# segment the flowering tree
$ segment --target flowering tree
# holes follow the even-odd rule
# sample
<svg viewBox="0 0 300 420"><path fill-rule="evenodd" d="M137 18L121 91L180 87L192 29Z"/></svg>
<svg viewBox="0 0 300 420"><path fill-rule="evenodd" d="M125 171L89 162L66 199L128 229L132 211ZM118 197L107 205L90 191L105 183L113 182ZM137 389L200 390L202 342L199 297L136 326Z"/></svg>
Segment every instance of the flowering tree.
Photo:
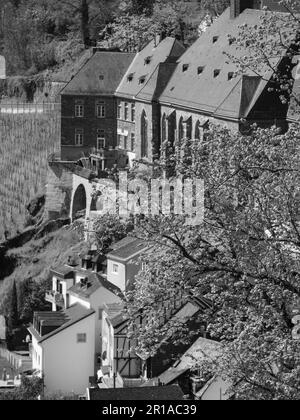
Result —
<svg viewBox="0 0 300 420"><path fill-rule="evenodd" d="M137 276L135 289L128 297L128 311L130 316L142 307L147 323L136 332L140 348L154 354L163 336L171 328L179 333L178 339L190 341L190 335L200 331L186 331L182 325L167 325L165 330L160 325L160 318L166 302L174 296L204 296L212 302L212 307L199 315L199 322L206 323L209 336L224 343L224 356L218 363L218 372L232 382L234 395L240 399L298 399L300 395L299 355L300 342L293 339L293 323L294 311L300 310L300 269L299 265L300 239L299 207L300 201L300 164L299 131L297 125L281 136L275 129L268 130L256 129L247 137L235 134L224 128L212 127L202 142L185 140L175 152L177 177L200 178L205 180L205 218L203 224L194 226L186 224L183 216L165 215L143 218L136 232L142 238L147 238L154 246L143 258L148 266Z"/></svg>

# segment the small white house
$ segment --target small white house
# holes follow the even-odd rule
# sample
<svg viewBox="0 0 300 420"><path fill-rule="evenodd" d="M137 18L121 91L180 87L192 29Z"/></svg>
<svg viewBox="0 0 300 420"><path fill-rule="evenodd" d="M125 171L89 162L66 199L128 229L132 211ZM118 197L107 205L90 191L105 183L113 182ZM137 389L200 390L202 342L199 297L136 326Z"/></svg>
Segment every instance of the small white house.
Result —
<svg viewBox="0 0 300 420"><path fill-rule="evenodd" d="M89 309L77 304L64 311L60 312L41 312L35 313L33 323L29 330L32 337L32 368L38 371L44 379L45 394L60 393L67 395L72 393L79 394L84 393L89 383L89 377L95 375L95 322L96 314L93 309Z"/></svg>

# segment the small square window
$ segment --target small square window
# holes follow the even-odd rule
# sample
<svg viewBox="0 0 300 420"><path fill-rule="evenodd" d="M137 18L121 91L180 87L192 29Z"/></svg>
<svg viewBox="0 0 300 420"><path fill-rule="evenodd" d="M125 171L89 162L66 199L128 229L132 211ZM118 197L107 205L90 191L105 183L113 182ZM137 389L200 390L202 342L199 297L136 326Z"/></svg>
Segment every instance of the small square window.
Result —
<svg viewBox="0 0 300 420"><path fill-rule="evenodd" d="M119 268L118 264L113 264L113 272L114 274L118 274L119 272Z"/></svg>
<svg viewBox="0 0 300 420"><path fill-rule="evenodd" d="M220 36L214 36L213 39L213 43L216 43L218 41L219 37Z"/></svg>
<svg viewBox="0 0 300 420"><path fill-rule="evenodd" d="M189 68L189 64L183 64L182 69L183 72L186 72L188 69Z"/></svg>
<svg viewBox="0 0 300 420"><path fill-rule="evenodd" d="M228 75L228 79L229 81L233 79L234 77L234 72L229 72Z"/></svg>
<svg viewBox="0 0 300 420"><path fill-rule="evenodd" d="M86 333L78 333L77 336L77 343L86 343L87 341L87 337Z"/></svg>
<svg viewBox="0 0 300 420"><path fill-rule="evenodd" d="M152 57L151 56L147 56L149 57L146 57L145 62L144 60L145 65L149 65L151 61Z"/></svg>
<svg viewBox="0 0 300 420"><path fill-rule="evenodd" d="M100 74L102 75L99 75L99 80L102 81L104 80L104 75Z"/></svg>
<svg viewBox="0 0 300 420"><path fill-rule="evenodd" d="M146 76L142 76L141 78L140 76L139 83L140 84L144 84L146 80Z"/></svg>

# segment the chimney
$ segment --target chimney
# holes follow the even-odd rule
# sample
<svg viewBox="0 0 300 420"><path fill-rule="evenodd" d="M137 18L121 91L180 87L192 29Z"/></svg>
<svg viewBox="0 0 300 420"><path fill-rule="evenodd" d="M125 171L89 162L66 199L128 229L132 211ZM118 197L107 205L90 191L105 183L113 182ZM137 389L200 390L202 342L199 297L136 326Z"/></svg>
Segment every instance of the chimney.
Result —
<svg viewBox="0 0 300 420"><path fill-rule="evenodd" d="M261 9L262 7L262 1L260 0L231 0L230 10L231 18L231 19L235 19L237 17L246 9Z"/></svg>

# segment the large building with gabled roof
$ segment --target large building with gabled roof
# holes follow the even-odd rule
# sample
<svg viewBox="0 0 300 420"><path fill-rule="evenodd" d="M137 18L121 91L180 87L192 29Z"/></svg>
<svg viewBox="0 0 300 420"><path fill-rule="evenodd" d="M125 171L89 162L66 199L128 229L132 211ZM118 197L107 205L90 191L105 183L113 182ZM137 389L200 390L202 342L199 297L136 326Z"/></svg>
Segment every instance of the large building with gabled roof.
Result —
<svg viewBox="0 0 300 420"><path fill-rule="evenodd" d="M61 159L75 161L81 158L88 157L92 154L98 155L101 159L100 170L119 163L119 157L115 152L117 141L116 129L117 123L115 101L114 94L125 72L134 58L136 54L111 51L100 51L95 49L92 56L66 86L61 93Z"/></svg>
<svg viewBox="0 0 300 420"><path fill-rule="evenodd" d="M161 107L161 124L162 142L166 140L172 141L186 137L200 139L208 122L212 122L226 126L236 131L246 131L250 124L254 122L261 126L266 127L276 125L285 129L286 125L288 106L282 103L277 92L269 89L274 73L269 67L263 68L259 75L250 69L239 74L237 66L231 57L239 58L244 56L248 53L247 49L238 49L232 40L238 36L240 30L240 26L246 24L250 27L259 23L259 19L266 12L260 8L265 5L278 12L281 8L273 7L277 2L268 2L232 0L231 5L199 38L178 60L176 69L159 99ZM288 52L282 49L282 54L271 59L273 67L278 67Z"/></svg>
<svg viewBox="0 0 300 420"><path fill-rule="evenodd" d="M153 40L138 53L125 74L116 92L118 103L117 119L118 141L119 148L127 152L129 164L135 159L144 159L152 161L154 156L159 154L160 124L160 111L158 101L160 95L167 84L175 69L177 60L186 49L177 39L171 37L167 37L160 41L158 38Z"/></svg>

